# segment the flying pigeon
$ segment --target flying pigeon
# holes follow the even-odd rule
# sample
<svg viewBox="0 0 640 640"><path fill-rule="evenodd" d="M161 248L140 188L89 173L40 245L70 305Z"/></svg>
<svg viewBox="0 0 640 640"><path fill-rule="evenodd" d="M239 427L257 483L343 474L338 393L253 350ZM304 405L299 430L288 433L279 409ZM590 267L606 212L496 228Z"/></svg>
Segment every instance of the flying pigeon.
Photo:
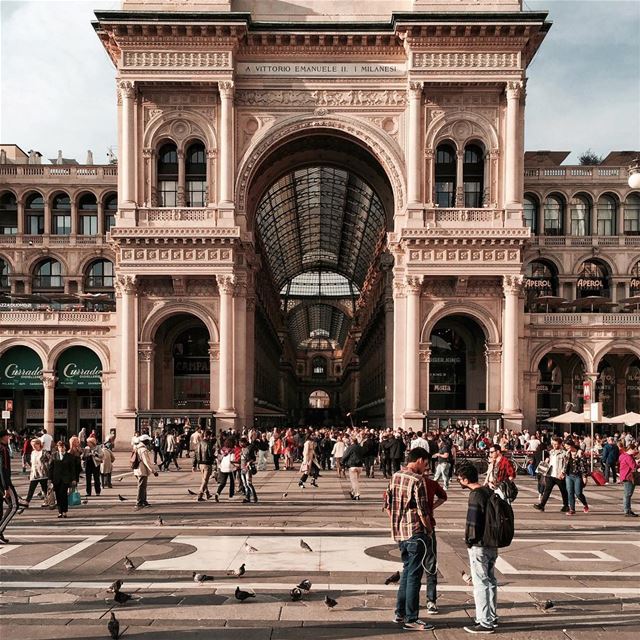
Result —
<svg viewBox="0 0 640 640"><path fill-rule="evenodd" d="M302 592L300 588L296 587L294 587L290 592L291 600L295 602L300 601L302 598Z"/></svg>
<svg viewBox="0 0 640 640"><path fill-rule="evenodd" d="M309 552L313 552L313 549L302 539L300 539L300 547L304 550Z"/></svg>
<svg viewBox="0 0 640 640"><path fill-rule="evenodd" d="M208 575L195 572L193 572L193 578L194 582L201 583L205 582L206 581L212 581L213 577Z"/></svg>
<svg viewBox="0 0 640 640"><path fill-rule="evenodd" d="M136 567L134 563L126 556L125 555L125 560L124 564L125 568L129 571L136 569Z"/></svg>
<svg viewBox="0 0 640 640"><path fill-rule="evenodd" d="M338 601L329 597L330 596L325 596L324 600L324 604L326 605L329 610L333 609L338 603Z"/></svg>
<svg viewBox="0 0 640 640"><path fill-rule="evenodd" d="M312 586L312 584L310 580L306 579L300 582L297 586L300 589L309 592Z"/></svg>
<svg viewBox="0 0 640 640"><path fill-rule="evenodd" d="M118 494L118 497L119 501L125 501L128 499L122 496L123 495Z"/></svg>
<svg viewBox="0 0 640 640"><path fill-rule="evenodd" d="M239 586L237 586L235 592L235 598L241 602L249 598L254 598L256 597L255 593L247 591L241 590Z"/></svg>
<svg viewBox="0 0 640 640"><path fill-rule="evenodd" d="M114 640L118 640L119 634L120 625L113 611L111 613L111 617L108 623L107 627L111 637Z"/></svg>
<svg viewBox="0 0 640 640"><path fill-rule="evenodd" d="M396 572L386 578L384 582L385 585L395 584L399 582L400 578L400 573L401 572L397 571Z"/></svg>
<svg viewBox="0 0 640 640"><path fill-rule="evenodd" d="M108 590L108 592L117 593L121 588L123 584L123 580L119 579L112 583Z"/></svg>
<svg viewBox="0 0 640 640"><path fill-rule="evenodd" d="M118 603L119 604L124 604L133 597L131 595L121 591L117 591L114 595L114 601Z"/></svg>

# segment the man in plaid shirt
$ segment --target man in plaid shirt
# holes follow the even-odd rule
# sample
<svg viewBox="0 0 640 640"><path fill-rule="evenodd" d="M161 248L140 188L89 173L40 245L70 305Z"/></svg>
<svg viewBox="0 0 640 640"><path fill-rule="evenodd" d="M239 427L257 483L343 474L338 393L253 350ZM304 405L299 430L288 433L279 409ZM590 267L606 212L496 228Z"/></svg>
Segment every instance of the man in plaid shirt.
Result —
<svg viewBox="0 0 640 640"><path fill-rule="evenodd" d="M429 509L423 475L429 463L429 453L420 446L409 451L407 466L394 474L385 495L385 507L391 518L392 536L399 545L403 567L398 590L394 621L407 630L429 630L435 627L419 618L419 594L425 561L431 542L432 526L429 517Z"/></svg>

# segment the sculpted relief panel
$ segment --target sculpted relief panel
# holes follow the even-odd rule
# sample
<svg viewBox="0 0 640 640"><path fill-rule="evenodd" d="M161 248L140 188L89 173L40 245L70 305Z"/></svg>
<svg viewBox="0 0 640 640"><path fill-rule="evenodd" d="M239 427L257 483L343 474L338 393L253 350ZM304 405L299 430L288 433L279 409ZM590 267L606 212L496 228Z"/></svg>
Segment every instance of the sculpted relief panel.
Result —
<svg viewBox="0 0 640 640"><path fill-rule="evenodd" d="M331 107L369 106L378 107L404 107L407 103L406 92L399 90L315 90L311 91L279 90L262 91L258 90L238 90L236 94L236 105L243 106L295 107L299 106L318 107L326 106Z"/></svg>

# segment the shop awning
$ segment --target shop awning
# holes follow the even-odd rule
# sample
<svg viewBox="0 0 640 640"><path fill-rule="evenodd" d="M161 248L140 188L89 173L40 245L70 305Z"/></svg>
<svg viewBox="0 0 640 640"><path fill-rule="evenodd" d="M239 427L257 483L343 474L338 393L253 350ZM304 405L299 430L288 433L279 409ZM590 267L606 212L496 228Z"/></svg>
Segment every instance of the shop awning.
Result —
<svg viewBox="0 0 640 640"><path fill-rule="evenodd" d="M43 365L41 359L35 351L25 346L18 346L8 349L0 358L0 388L21 389L42 389L42 379Z"/></svg>
<svg viewBox="0 0 640 640"><path fill-rule="evenodd" d="M56 367L57 385L63 388L101 388L101 382L102 366L99 358L93 351L85 347L78 346L76 347L71 347L62 353L58 360Z"/></svg>

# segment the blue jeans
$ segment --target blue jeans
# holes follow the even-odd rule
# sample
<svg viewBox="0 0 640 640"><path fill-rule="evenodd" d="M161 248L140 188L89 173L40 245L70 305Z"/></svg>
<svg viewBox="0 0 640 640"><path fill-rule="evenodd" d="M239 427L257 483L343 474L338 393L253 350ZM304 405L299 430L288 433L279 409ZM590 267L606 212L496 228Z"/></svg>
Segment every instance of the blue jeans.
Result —
<svg viewBox="0 0 640 640"><path fill-rule="evenodd" d="M635 484L631 481L623 481L623 489L624 493L623 496L623 500L624 512L627 513L631 512L631 499L635 489Z"/></svg>
<svg viewBox="0 0 640 640"><path fill-rule="evenodd" d="M413 622L419 618L419 596L423 571L423 567L430 544L429 535L421 533L413 536L407 540L399 542L399 547L403 564L396 605L395 616L404 618L406 622Z"/></svg>
<svg viewBox="0 0 640 640"><path fill-rule="evenodd" d="M579 475L570 474L565 477L566 489L567 487L568 505L571 511L575 511L576 501L576 497L580 500L583 505L587 507L587 502L583 492L583 481L581 476Z"/></svg>
<svg viewBox="0 0 640 640"><path fill-rule="evenodd" d="M497 621L497 582L494 572L495 564L498 554L497 547L488 547L472 546L468 551L471 574L473 582L475 607L476 612L475 617L478 623L485 627L491 627Z"/></svg>
<svg viewBox="0 0 640 640"><path fill-rule="evenodd" d="M436 603L437 599L437 548L436 533L435 529L428 538L431 541L427 543L427 554L425 558L424 566L426 571L426 585L427 601L430 602Z"/></svg>

